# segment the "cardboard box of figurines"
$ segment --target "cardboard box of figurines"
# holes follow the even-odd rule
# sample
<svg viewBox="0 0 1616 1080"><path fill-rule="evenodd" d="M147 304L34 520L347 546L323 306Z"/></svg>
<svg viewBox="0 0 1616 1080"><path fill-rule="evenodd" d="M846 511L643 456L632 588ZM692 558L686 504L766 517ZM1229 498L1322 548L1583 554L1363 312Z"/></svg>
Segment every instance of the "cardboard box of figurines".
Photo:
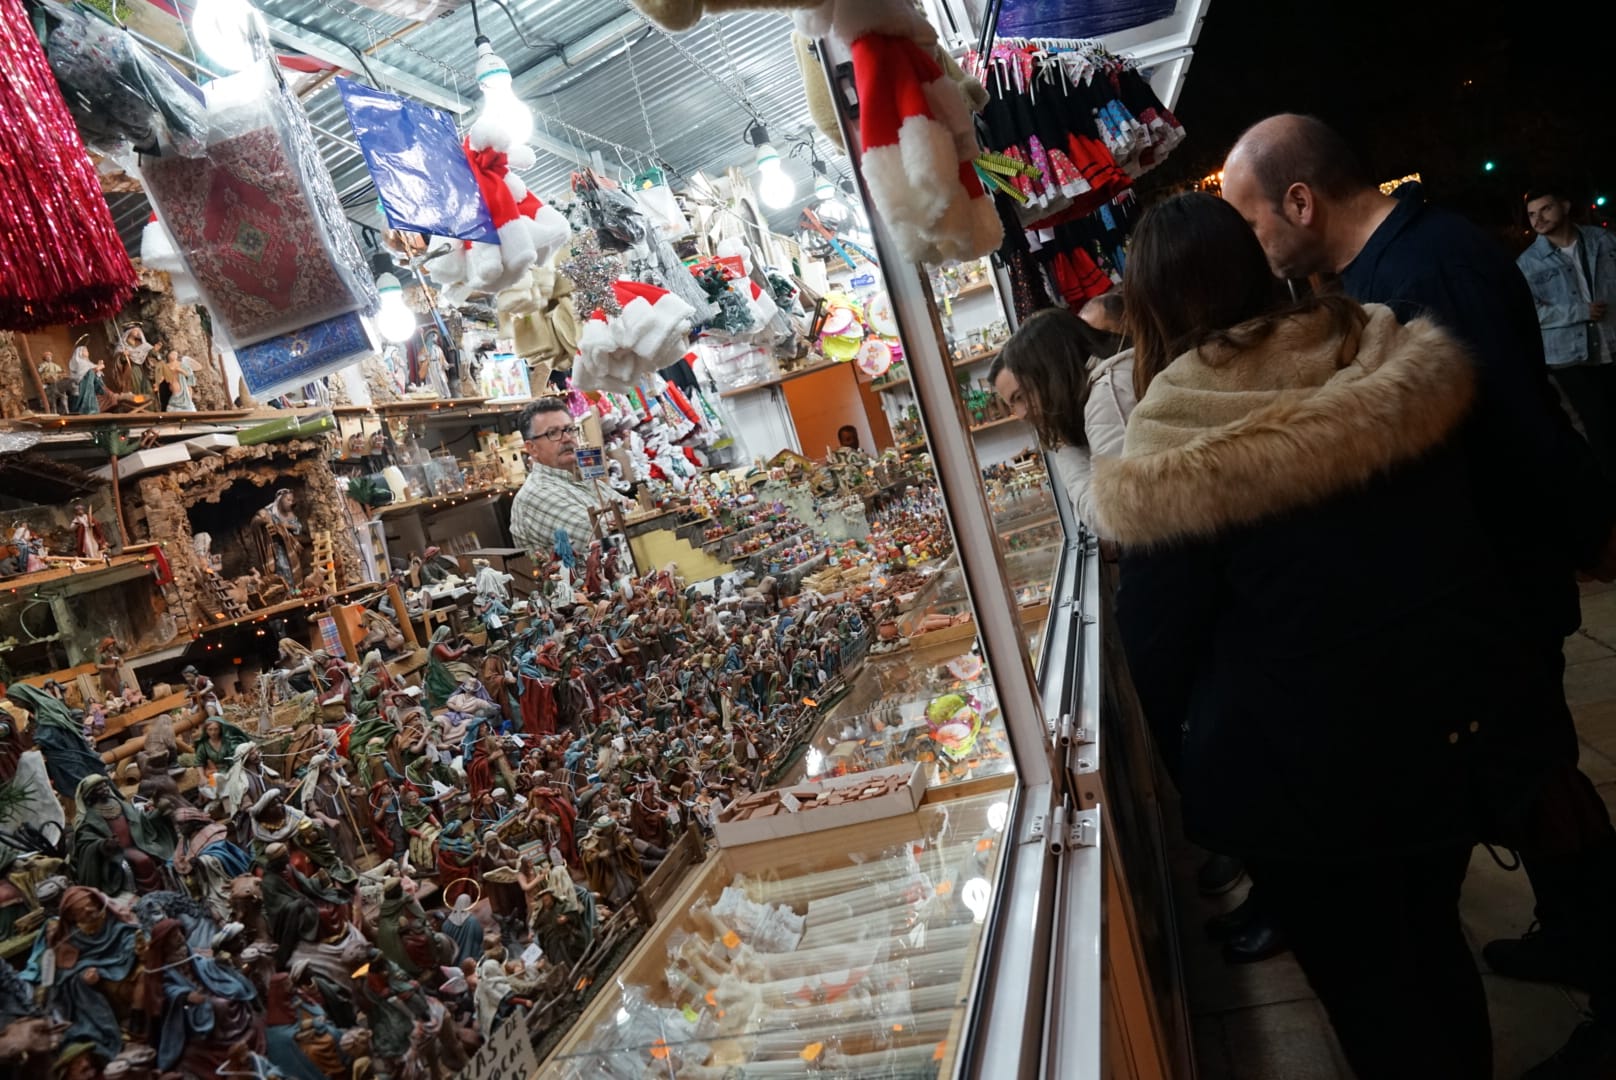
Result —
<svg viewBox="0 0 1616 1080"><path fill-rule="evenodd" d="M912 812L920 806L927 784L924 765L903 764L859 773L809 780L740 797L719 812L715 821L715 837L720 847L734 847L773 840L793 835L831 829Z"/></svg>

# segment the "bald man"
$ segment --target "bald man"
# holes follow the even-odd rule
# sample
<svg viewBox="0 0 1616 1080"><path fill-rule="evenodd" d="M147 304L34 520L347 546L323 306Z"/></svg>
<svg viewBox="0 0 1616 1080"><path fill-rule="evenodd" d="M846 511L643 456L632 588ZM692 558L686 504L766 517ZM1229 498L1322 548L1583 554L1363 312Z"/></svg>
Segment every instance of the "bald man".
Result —
<svg viewBox="0 0 1616 1080"><path fill-rule="evenodd" d="M1465 436L1484 516L1496 521L1501 579L1528 640L1536 709L1521 741L1523 776L1539 761L1551 779L1516 829L1497 830L1488 838L1518 847L1535 891L1541 930L1522 939L1491 942L1482 953L1493 971L1514 977L1571 983L1594 991L1598 1025L1585 1026L1561 1054L1527 1076L1616 1076L1616 831L1595 788L1576 768L1579 741L1563 692L1563 642L1581 623L1575 570L1609 579L1616 574L1616 501L1586 443L1574 432L1550 385L1530 289L1507 253L1467 220L1427 205L1418 184L1403 184L1392 197L1382 194L1349 146L1330 127L1311 117L1282 115L1261 121L1242 136L1224 162L1224 196L1252 226L1277 276L1339 275L1342 289L1361 302L1387 304L1403 319L1431 315L1463 339L1478 364L1480 399ZM1501 778L1486 788L1490 794L1510 786Z"/></svg>

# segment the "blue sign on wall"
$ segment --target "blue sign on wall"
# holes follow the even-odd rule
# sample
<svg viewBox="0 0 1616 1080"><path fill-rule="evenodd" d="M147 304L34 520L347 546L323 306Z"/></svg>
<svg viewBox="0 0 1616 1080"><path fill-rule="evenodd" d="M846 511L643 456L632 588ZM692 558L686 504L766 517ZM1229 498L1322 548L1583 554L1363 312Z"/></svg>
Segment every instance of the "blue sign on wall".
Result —
<svg viewBox="0 0 1616 1080"><path fill-rule="evenodd" d="M866 273L854 276L850 279L849 284L850 288L857 289L871 287L875 285L876 280L874 275Z"/></svg>
<svg viewBox="0 0 1616 1080"><path fill-rule="evenodd" d="M1004 0L998 24L998 35L1005 37L1044 37L1091 38L1147 24L1170 16L1176 8L1175 0L1092 0L1080 5L1064 0Z"/></svg>

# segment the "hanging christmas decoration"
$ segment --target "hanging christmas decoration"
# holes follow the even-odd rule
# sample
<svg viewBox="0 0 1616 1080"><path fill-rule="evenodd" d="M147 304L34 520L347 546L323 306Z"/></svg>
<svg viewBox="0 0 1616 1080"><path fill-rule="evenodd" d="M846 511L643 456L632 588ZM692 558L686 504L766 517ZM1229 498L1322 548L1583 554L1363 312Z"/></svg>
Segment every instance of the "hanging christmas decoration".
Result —
<svg viewBox="0 0 1616 1080"><path fill-rule="evenodd" d="M933 262L979 257L997 248L1003 236L1002 226L973 164L980 152L972 112L982 104L979 85L955 77L947 52L940 47L936 32L910 0L826 0L795 14L797 31L816 39L834 34L849 46L860 109L859 124L863 152L861 167L872 200L906 260Z"/></svg>
<svg viewBox="0 0 1616 1080"><path fill-rule="evenodd" d="M707 321L707 330L733 336L748 333L756 328L751 311L740 294L731 289L728 277L721 266L715 264L707 267L694 275L706 294L708 301L718 306L717 314Z"/></svg>
<svg viewBox="0 0 1616 1080"><path fill-rule="evenodd" d="M621 310L613 287L621 272L620 260L602 251L597 234L591 229L578 233L573 240L571 257L560 264L560 271L573 283L573 303L578 312L589 314L599 311L609 316L618 314Z"/></svg>
<svg viewBox="0 0 1616 1080"><path fill-rule="evenodd" d="M133 294L137 277L111 218L95 172L20 0L0 0L0 54L8 58L0 70L0 161L6 162L0 186L0 328L28 330L59 323L85 323L114 316Z"/></svg>
<svg viewBox="0 0 1616 1080"><path fill-rule="evenodd" d="M617 312L609 315L603 308L595 308L579 337L579 353L573 368L573 382L580 390L637 391L640 379L681 359L692 323L693 310L677 296L658 287L625 279L611 283Z"/></svg>

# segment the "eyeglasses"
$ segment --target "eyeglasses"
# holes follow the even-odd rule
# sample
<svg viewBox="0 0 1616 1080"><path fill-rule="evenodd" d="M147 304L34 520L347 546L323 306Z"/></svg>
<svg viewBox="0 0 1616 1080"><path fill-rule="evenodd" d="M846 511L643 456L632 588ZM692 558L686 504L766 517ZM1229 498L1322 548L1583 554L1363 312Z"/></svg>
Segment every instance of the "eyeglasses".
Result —
<svg viewBox="0 0 1616 1080"><path fill-rule="evenodd" d="M576 425L569 425L550 430L530 437L529 442L544 440L555 442L567 437L577 438L580 433L580 427Z"/></svg>

